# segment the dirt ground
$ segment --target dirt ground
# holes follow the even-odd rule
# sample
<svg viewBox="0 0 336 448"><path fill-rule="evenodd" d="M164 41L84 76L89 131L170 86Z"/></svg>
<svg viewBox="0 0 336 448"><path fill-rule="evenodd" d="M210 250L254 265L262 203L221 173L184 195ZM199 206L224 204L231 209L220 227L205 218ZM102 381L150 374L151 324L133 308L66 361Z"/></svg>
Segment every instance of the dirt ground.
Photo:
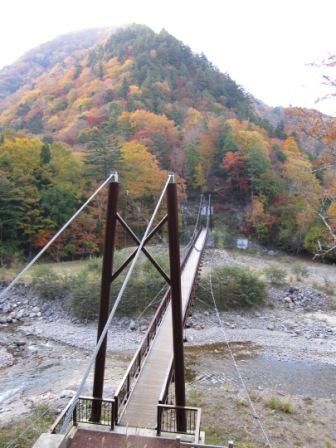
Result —
<svg viewBox="0 0 336 448"><path fill-rule="evenodd" d="M336 413L336 391L335 298L332 290L336 285L336 267L300 258L278 254L262 254L234 250L217 252L215 258L211 250L206 254L203 273L210 269L210 264L217 265L237 263L245 265L262 275L266 266L277 265L287 272L286 281L300 287L307 286L323 290L326 283L329 287L328 300L323 308L312 314L303 309L288 310L276 303L272 303L256 312L234 312L220 313L226 331L221 333L218 321L212 327L207 320L215 320L213 312L201 318L196 313L193 317L196 325L186 331L190 345L186 349L186 358L189 402L202 408L202 422L208 443L225 445L228 440L234 440L236 448L251 448L267 446L266 436L272 447L329 448L336 447L335 417ZM321 326L315 334L309 333L310 325L315 326L321 321L321 315L326 323L332 323L331 329L324 336ZM298 263L309 271L306 277L299 282L292 270L293 265ZM243 379L257 414L253 413L245 390L239 378L239 373ZM226 340L230 345L240 373L235 369ZM198 324L204 322L203 328Z"/></svg>
<svg viewBox="0 0 336 448"><path fill-rule="evenodd" d="M229 353L225 344L216 344L200 347L191 347L186 349L186 359L188 378L188 390L189 403L202 408L202 426L206 433L206 442L224 445L229 440L234 440L236 448L250 448L267 446L259 422L260 421L271 442L271 447L330 448L336 446L336 431L335 426L336 398L321 397L312 390L310 394L305 395L285 392L286 385L268 387L264 385L265 381L261 374L258 379L259 385L249 379L249 369L253 366L247 366L243 370L242 365L247 359L255 357L258 352L259 348L250 344L242 344L233 344L233 351L247 386L254 407L260 420L254 416L248 402L247 396L232 367ZM300 382L300 377L295 380Z"/></svg>

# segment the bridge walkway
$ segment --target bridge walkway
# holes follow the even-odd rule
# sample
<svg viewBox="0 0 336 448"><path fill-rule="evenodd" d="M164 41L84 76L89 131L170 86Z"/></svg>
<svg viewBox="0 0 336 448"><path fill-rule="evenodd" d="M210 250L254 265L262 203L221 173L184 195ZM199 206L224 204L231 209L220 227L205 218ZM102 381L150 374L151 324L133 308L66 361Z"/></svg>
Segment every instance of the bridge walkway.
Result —
<svg viewBox="0 0 336 448"><path fill-rule="evenodd" d="M120 425L133 427L150 428L155 428L157 415L157 406L160 395L170 364L173 354L172 325L172 318L171 303L166 310L161 323L146 359L146 361L142 369L119 422ZM207 229L202 229L192 249L182 272L181 279L183 318L186 314L193 286L195 276L206 240L207 233Z"/></svg>

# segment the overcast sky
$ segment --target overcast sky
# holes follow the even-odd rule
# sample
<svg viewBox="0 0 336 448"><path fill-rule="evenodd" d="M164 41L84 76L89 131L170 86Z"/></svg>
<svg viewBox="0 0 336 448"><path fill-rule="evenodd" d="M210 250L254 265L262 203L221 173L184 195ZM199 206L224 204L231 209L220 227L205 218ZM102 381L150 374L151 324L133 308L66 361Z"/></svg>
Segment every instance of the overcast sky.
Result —
<svg viewBox="0 0 336 448"><path fill-rule="evenodd" d="M284 105L314 107L336 116L336 100L314 104L315 100L327 91L322 85L321 72L306 65L330 54L336 54L336 0L156 0L2 0L0 35L1 48L0 55L0 67L11 63L28 50L61 34L85 28L120 25L133 22L145 24L157 31L164 28L176 37L182 40L196 52L203 52L221 70L229 73L233 79L258 98L271 106Z"/></svg>

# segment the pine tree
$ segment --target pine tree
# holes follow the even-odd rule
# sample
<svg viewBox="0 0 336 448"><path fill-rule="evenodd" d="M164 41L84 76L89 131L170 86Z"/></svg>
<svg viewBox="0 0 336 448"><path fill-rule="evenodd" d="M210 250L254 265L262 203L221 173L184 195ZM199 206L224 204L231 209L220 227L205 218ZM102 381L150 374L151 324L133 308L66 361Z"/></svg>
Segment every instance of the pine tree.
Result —
<svg viewBox="0 0 336 448"><path fill-rule="evenodd" d="M86 149L86 157L85 161L88 166L88 173L98 181L106 179L111 172L120 168L120 145L117 137L113 134L108 134L102 130L94 129L91 134Z"/></svg>
<svg viewBox="0 0 336 448"><path fill-rule="evenodd" d="M0 178L0 266L2 265L12 256L17 244L17 237L16 233L17 229L17 224L23 213L22 201L15 191L13 185L3 174Z"/></svg>
<svg viewBox="0 0 336 448"><path fill-rule="evenodd" d="M41 164L44 165L48 164L50 162L51 158L51 156L50 147L48 143L44 143L41 149L40 158Z"/></svg>

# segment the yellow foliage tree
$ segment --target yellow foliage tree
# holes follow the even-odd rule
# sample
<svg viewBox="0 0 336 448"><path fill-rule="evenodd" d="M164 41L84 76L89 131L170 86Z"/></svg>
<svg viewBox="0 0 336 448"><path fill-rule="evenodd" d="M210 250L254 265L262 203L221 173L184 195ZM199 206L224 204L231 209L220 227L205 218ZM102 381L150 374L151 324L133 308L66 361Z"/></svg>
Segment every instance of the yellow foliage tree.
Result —
<svg viewBox="0 0 336 448"><path fill-rule="evenodd" d="M299 149L297 144L294 138L292 137L288 137L290 138L286 139L283 145L283 148L285 152L287 155L290 154L298 156L299 154Z"/></svg>
<svg viewBox="0 0 336 448"><path fill-rule="evenodd" d="M159 193L166 178L166 172L160 169L157 161L154 155L149 152L145 145L134 142L128 142L123 145L121 149L122 161L122 174L124 177L127 190L129 190L134 199L138 199L144 197L151 197Z"/></svg>

